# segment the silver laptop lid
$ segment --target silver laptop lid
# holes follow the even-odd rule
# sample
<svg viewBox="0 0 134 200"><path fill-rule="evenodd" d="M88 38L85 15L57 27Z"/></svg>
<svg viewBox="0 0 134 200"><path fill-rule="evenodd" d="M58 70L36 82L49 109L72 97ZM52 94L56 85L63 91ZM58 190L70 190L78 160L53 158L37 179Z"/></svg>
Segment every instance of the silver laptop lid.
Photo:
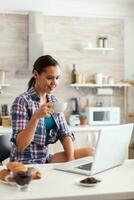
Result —
<svg viewBox="0 0 134 200"><path fill-rule="evenodd" d="M131 123L129 124L120 125L109 127L104 128L101 130L100 131L97 145L93 165L92 163L91 174L92 175L97 173L122 164L125 159L126 157L127 159L128 148L130 141L133 129L133 123Z"/></svg>

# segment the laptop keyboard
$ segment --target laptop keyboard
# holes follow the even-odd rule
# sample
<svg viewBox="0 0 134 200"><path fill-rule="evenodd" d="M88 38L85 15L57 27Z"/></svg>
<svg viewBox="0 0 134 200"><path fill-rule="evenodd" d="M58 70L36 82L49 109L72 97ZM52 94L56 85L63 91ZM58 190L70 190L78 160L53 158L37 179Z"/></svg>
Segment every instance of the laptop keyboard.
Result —
<svg viewBox="0 0 134 200"><path fill-rule="evenodd" d="M89 164L86 164L76 167L77 168L85 170L91 170L92 163L87 163Z"/></svg>

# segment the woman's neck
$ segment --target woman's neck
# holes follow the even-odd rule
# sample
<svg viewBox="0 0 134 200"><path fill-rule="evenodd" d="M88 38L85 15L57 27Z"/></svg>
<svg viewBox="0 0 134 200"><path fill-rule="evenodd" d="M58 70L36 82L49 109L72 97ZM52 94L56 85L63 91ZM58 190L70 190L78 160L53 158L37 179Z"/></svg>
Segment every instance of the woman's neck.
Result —
<svg viewBox="0 0 134 200"><path fill-rule="evenodd" d="M35 84L35 90L37 94L40 98L41 104L46 103L48 101L47 98L47 93L42 93L42 92Z"/></svg>

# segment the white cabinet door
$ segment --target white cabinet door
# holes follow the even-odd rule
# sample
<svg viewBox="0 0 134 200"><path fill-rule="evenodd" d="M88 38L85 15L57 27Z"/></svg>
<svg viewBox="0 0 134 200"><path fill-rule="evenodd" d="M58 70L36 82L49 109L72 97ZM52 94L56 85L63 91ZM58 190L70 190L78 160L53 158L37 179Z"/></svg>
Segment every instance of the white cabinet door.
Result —
<svg viewBox="0 0 134 200"><path fill-rule="evenodd" d="M91 132L87 131L89 132L79 132L75 133L75 148L80 148L93 146L94 148L96 145L98 132Z"/></svg>
<svg viewBox="0 0 134 200"><path fill-rule="evenodd" d="M60 141L55 142L57 143L51 144L49 146L49 152L52 154L63 151L63 149L62 145Z"/></svg>
<svg viewBox="0 0 134 200"><path fill-rule="evenodd" d="M96 132L94 131L88 132L90 131L85 132L86 131L82 132L75 132L74 134L75 138L74 145L75 150L77 148L89 147L91 146L95 147L96 145L98 133L96 130ZM57 152L63 151L63 148L60 141L56 141L58 142L54 144L50 144L49 147L50 154L51 153L53 154Z"/></svg>

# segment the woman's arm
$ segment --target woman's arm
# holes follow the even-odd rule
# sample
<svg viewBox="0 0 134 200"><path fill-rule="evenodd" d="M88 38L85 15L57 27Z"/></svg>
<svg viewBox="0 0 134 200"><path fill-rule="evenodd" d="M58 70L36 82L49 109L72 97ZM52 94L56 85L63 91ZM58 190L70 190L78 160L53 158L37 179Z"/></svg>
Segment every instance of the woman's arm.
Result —
<svg viewBox="0 0 134 200"><path fill-rule="evenodd" d="M66 156L66 157L68 161L70 160L74 160L75 159L74 152L74 147L73 142L75 138L74 137L73 133L71 133L68 127L67 122L65 118L64 113L61 113L59 116L58 121L59 125L59 129L58 134L60 140L63 146Z"/></svg>
<svg viewBox="0 0 134 200"><path fill-rule="evenodd" d="M36 129L39 119L34 115L33 115L28 124L27 127L17 134L16 143L17 147L20 152L23 152L24 150L31 142L33 140Z"/></svg>
<svg viewBox="0 0 134 200"><path fill-rule="evenodd" d="M67 136L63 137L63 139L61 141L62 144L66 155L67 161L70 161L75 159L74 154L74 148L72 138L70 136Z"/></svg>
<svg viewBox="0 0 134 200"><path fill-rule="evenodd" d="M50 115L52 112L52 104L50 103L45 103L47 104L42 104L39 108L33 115L29 121L25 129L24 129L20 132L17 134L16 143L18 149L22 152L24 151L24 150L32 141L33 140L36 129L36 128L38 124L39 119Z"/></svg>

